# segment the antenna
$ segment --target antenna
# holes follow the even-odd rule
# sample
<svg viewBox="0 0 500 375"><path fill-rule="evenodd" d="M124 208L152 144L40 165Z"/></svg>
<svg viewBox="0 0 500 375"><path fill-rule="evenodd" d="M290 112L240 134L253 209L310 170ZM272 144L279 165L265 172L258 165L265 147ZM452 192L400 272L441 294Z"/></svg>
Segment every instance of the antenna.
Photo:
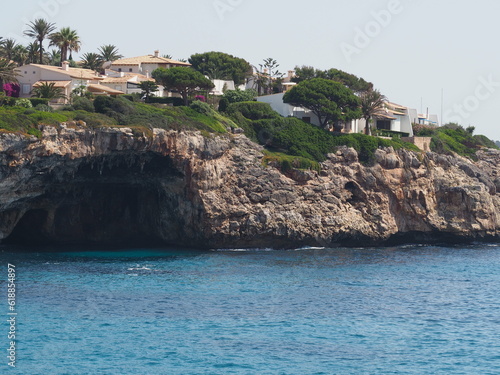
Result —
<svg viewBox="0 0 500 375"><path fill-rule="evenodd" d="M442 89L441 102L441 126L444 125L443 111L444 99L444 88Z"/></svg>

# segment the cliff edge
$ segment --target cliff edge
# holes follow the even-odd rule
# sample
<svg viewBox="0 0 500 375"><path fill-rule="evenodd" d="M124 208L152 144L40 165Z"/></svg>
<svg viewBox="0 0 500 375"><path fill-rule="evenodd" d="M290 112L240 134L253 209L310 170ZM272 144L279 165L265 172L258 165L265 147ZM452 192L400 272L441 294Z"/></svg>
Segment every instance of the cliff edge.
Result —
<svg viewBox="0 0 500 375"><path fill-rule="evenodd" d="M41 139L10 133L0 133L0 240L12 243L156 243L207 248L250 247L280 247L362 245L414 241L498 239L500 224L500 151L485 149L478 152L477 163L465 158L387 148L376 150L374 166L361 165L355 149L341 148L322 164L322 172L292 170L284 174L272 166L264 167L262 148L242 135L204 136L199 132L153 129L150 135L137 136L128 128L89 129L76 123L42 127Z"/></svg>

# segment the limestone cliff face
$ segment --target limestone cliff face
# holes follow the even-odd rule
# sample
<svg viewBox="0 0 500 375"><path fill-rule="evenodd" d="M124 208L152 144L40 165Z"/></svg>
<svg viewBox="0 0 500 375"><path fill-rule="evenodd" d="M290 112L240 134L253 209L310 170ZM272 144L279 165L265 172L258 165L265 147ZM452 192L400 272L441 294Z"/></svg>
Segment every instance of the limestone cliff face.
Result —
<svg viewBox="0 0 500 375"><path fill-rule="evenodd" d="M276 169L262 166L262 149L242 135L207 138L196 132L180 132L155 129L153 137L137 137L129 128L107 128L94 130L74 125L58 128L44 127L42 140L14 134L0 134L0 239L13 242L102 243L141 243L156 242L174 245L205 247L264 247L333 246L341 244L379 244L395 241L498 238L500 223L500 152L491 150L480 151L477 164L463 158L388 149L376 151L376 165L368 167L359 163L357 153L352 149L344 148L328 156L322 172L292 171L286 176Z"/></svg>

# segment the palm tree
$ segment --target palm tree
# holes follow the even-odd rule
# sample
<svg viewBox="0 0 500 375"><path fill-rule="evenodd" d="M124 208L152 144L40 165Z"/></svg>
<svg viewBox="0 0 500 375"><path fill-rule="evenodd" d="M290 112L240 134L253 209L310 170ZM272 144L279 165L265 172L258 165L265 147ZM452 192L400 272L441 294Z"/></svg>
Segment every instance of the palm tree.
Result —
<svg viewBox="0 0 500 375"><path fill-rule="evenodd" d="M123 57L122 55L118 53L118 50L116 46L112 45L104 45L99 48L99 55L103 62L112 61L110 62L115 61L122 58Z"/></svg>
<svg viewBox="0 0 500 375"><path fill-rule="evenodd" d="M12 60L18 64L20 66L25 65L29 58L29 50L24 46L19 44L17 45L16 45L13 52L13 56Z"/></svg>
<svg viewBox="0 0 500 375"><path fill-rule="evenodd" d="M46 20L39 18L41 19L37 19L29 24L29 29L23 33L27 36L36 39L39 45L39 63L43 65L43 41L56 29L55 24L47 22Z"/></svg>
<svg viewBox="0 0 500 375"><path fill-rule="evenodd" d="M37 63L39 54L39 49L40 47L38 43L34 42L32 42L27 46L28 56L28 63ZM43 52L42 54L42 62L43 60Z"/></svg>
<svg viewBox="0 0 500 375"><path fill-rule="evenodd" d="M79 52L80 50L81 42L78 35L76 31L69 28L70 27L61 28L58 32L53 33L49 35L50 42L50 46L55 46L59 48L61 52L61 63L67 60L68 56L68 51L72 51Z"/></svg>
<svg viewBox="0 0 500 375"><path fill-rule="evenodd" d="M88 69L94 70L95 72L99 72L102 68L103 61L101 56L96 53L85 53L82 57L82 67Z"/></svg>
<svg viewBox="0 0 500 375"><path fill-rule="evenodd" d="M55 83L53 82L49 83L43 82L32 90L32 97L51 99L51 100L58 99L65 99L66 95L64 94L63 89L59 87L55 87Z"/></svg>
<svg viewBox="0 0 500 375"><path fill-rule="evenodd" d="M6 59L0 58L0 92L3 92L3 84L6 83L16 83L18 82L17 78L19 74L15 69L17 68L16 64L11 62L11 61Z"/></svg>
<svg viewBox="0 0 500 375"><path fill-rule="evenodd" d="M61 55L60 51L52 49L50 52L49 57L49 59L50 65L57 66L61 65L62 61L64 61L65 60L61 60Z"/></svg>
<svg viewBox="0 0 500 375"><path fill-rule="evenodd" d="M369 122L371 118L383 111L387 98L383 95L377 90L369 90L361 93L359 97L361 101L361 109L363 117L366 121L365 134L370 135L370 129Z"/></svg>
<svg viewBox="0 0 500 375"><path fill-rule="evenodd" d="M5 58L10 61L11 60L13 60L14 53L15 47L16 49L17 44L15 40L11 38L3 40L2 41L1 56Z"/></svg>

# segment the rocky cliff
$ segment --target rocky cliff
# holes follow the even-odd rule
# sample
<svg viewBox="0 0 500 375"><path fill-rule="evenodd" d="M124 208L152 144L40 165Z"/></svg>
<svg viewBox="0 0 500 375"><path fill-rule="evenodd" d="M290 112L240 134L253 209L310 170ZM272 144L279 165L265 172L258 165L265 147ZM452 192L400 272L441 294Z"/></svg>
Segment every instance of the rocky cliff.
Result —
<svg viewBox="0 0 500 375"><path fill-rule="evenodd" d="M285 175L272 166L264 167L262 149L242 135L205 137L198 132L181 132L156 129L148 136L136 136L127 128L106 128L94 130L72 123L57 128L45 126L42 139L7 133L0 134L0 239L13 243L142 243L155 242L173 245L201 247L267 247L332 246L343 244L380 244L393 242L498 238L500 223L500 152L491 150L479 151L477 163L464 158L389 149L377 150L375 166L360 165L355 149L344 148L328 156L321 173L294 170Z"/></svg>

